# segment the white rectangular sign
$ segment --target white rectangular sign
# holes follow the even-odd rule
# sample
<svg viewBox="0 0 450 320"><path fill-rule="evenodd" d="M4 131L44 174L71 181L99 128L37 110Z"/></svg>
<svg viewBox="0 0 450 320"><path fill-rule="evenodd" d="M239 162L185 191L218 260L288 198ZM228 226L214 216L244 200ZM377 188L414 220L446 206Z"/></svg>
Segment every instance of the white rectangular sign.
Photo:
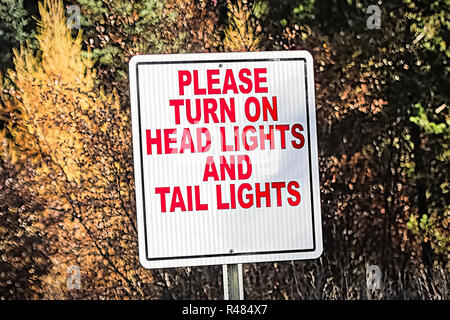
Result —
<svg viewBox="0 0 450 320"><path fill-rule="evenodd" d="M136 197L140 261L145 268L152 268L259 262L318 258L322 251L322 244L314 89L313 64L311 55L305 51L280 52L187 54L165 55L140 55L132 58L129 65Z"/></svg>

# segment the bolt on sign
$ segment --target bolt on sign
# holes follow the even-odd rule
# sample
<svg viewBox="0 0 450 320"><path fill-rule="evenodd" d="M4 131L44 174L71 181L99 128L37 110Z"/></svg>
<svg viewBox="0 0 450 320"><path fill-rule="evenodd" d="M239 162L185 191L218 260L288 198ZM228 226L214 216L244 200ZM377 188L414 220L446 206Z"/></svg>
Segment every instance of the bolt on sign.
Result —
<svg viewBox="0 0 450 320"><path fill-rule="evenodd" d="M187 54L163 55L137 55L130 60L130 84L136 197L140 261L145 268L153 268L259 262L318 258L322 251L322 245L313 67L312 57L307 51Z"/></svg>

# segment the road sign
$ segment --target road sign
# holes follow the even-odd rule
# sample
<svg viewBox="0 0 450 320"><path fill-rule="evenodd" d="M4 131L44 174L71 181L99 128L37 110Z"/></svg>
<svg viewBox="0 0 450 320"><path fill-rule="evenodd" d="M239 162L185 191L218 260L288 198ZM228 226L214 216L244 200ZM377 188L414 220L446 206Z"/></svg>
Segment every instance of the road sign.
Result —
<svg viewBox="0 0 450 320"><path fill-rule="evenodd" d="M322 253L322 245L317 144L314 93L313 60L307 51L287 51L281 52L187 54L163 55L139 55L132 58L129 65L133 139L133 147L140 262L146 268L228 264L317 258Z"/></svg>

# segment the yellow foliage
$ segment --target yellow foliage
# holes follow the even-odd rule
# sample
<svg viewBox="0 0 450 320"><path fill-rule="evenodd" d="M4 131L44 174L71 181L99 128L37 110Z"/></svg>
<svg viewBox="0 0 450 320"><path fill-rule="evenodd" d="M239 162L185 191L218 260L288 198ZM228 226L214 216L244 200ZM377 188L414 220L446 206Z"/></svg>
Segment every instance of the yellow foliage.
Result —
<svg viewBox="0 0 450 320"><path fill-rule="evenodd" d="M94 86L95 74L92 59L82 57L81 31L75 38L67 26L63 3L59 0L46 0L38 5L41 18L38 24L37 37L39 49L35 52L26 45L14 51L14 70L9 70L8 77L13 86L7 89L0 88L8 93L1 97L4 106L0 113L9 117L7 130L13 139L5 139L5 133L0 133L0 144L12 160L26 164L34 158L35 166L29 189L42 196L48 207L42 211L42 221L60 219L58 224L45 224L45 233L55 235L58 254L52 257L55 267L44 283L51 287L56 273L64 273L66 266L60 264L61 259L82 266L84 272L93 274L99 267L94 260L100 256L107 261L106 269L112 264L116 273L115 277L126 280L129 285L136 282L138 268L133 268L134 274L128 278L122 266L136 264L137 248L125 237L131 232L135 234L133 227L135 222L131 216L131 199L133 190L130 184L130 124L128 113L121 109L117 92L107 93ZM140 278L149 280L148 275L141 275ZM105 287L115 287L110 282ZM142 296L139 288L135 288L138 293ZM65 281L63 276L57 281ZM62 299L63 291L58 296Z"/></svg>
<svg viewBox="0 0 450 320"><path fill-rule="evenodd" d="M69 181L78 181L81 173L76 162L82 157L81 136L74 131L75 120L89 121L85 116L81 119L75 119L74 108L79 107L83 110L95 109L97 103L102 103L105 98L109 101L116 100L113 104L118 107L117 97L113 98L101 94L97 96L91 94L94 84L95 74L92 69L93 62L88 58L82 58L81 51L81 31L75 39L67 27L62 2L58 0L46 0L38 5L41 19L38 23L37 38L40 50L37 54L28 48L22 46L19 50L14 50L14 62L15 70L9 71L9 76L19 90L16 98L15 105L21 112L21 130L13 130L16 135L15 140L25 148L27 144L35 145L40 153L51 157L56 164L61 167ZM51 169L43 167L41 173L50 173ZM34 137L34 142L31 138L27 134Z"/></svg>
<svg viewBox="0 0 450 320"><path fill-rule="evenodd" d="M69 29L67 27L65 13L61 0L45 0L44 3L39 3L39 10L42 20L38 23L37 38L42 55L42 60L40 66L47 76L57 79L60 78L67 84L71 84L78 85L82 91L88 91L92 89L94 76L91 69L94 63L89 59L81 57L82 32L80 31L74 40Z"/></svg>
<svg viewBox="0 0 450 320"><path fill-rule="evenodd" d="M226 51L253 51L258 49L261 41L258 33L261 27L257 25L248 6L239 1L235 5L229 1L227 4L228 12L228 24L225 30L225 38L223 42Z"/></svg>

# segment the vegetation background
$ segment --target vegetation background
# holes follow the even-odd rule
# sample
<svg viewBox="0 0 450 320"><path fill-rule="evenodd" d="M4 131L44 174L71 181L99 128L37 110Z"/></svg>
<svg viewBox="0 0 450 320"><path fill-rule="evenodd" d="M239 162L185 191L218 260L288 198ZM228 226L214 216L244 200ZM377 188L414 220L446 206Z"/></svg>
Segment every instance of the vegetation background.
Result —
<svg viewBox="0 0 450 320"><path fill-rule="evenodd" d="M244 266L245 297L249 299L449 299L449 198L449 116L450 0L409 0L381 1L337 0L330 1L302 0L65 0L0 0L0 299L223 299L221 266L144 270L138 262L129 108L127 61L135 54L305 49L314 55L324 243L324 253L318 260L249 264ZM366 271L369 265L378 265L383 273L381 290L368 290L366 283ZM365 23L372 17L365 10L375 3L381 10L381 29L369 29ZM67 283L70 266L79 266L82 280L78 289L69 290ZM67 28L71 21L73 4L79 8L81 30Z"/></svg>

